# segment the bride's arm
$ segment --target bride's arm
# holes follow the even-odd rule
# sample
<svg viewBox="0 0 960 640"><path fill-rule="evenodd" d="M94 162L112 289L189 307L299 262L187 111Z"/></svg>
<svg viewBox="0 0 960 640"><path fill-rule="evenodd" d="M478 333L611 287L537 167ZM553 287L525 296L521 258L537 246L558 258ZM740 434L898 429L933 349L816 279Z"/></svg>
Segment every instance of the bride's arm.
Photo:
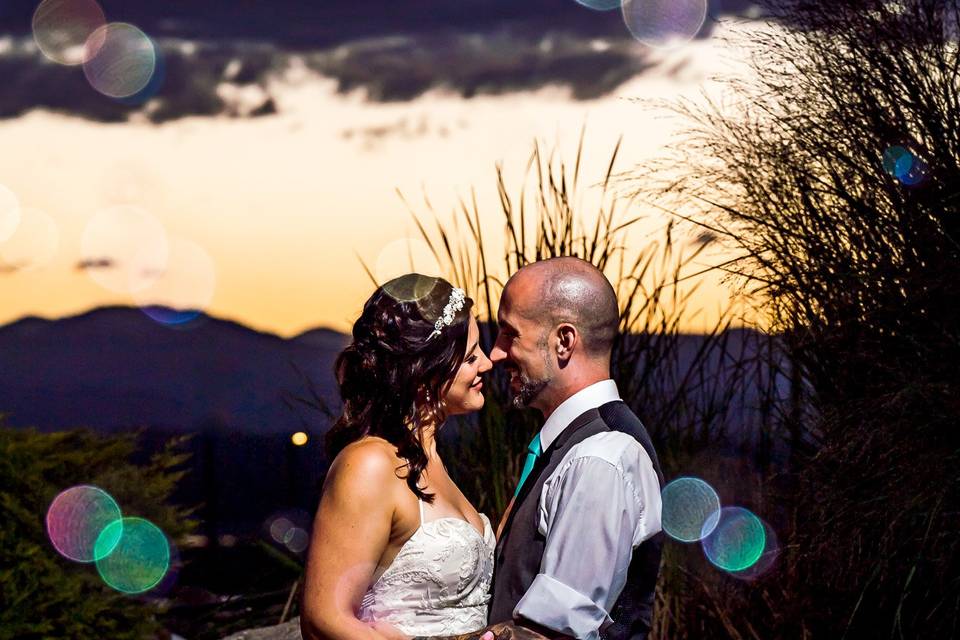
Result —
<svg viewBox="0 0 960 640"><path fill-rule="evenodd" d="M308 554L301 611L301 629L304 640L383 640L383 636L355 616L363 596L370 583L377 564L389 541L394 505L389 488L396 482L393 462L376 446L357 444L345 449L335 461L329 470L315 520Z"/></svg>

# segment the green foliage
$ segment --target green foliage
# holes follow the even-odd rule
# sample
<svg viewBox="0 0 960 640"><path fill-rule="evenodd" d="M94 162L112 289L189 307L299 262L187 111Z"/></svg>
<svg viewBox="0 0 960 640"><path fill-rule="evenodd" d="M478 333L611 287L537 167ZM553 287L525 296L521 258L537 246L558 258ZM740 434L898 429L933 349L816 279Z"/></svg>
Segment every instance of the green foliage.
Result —
<svg viewBox="0 0 960 640"><path fill-rule="evenodd" d="M59 555L46 537L45 514L52 500L64 489L81 484L92 484L105 490L116 498L124 515L142 516L154 522L173 540L192 529L189 513L167 503L183 471L177 470L187 458L176 451L177 441L139 466L130 461L136 450L136 435L99 436L85 429L47 434L7 427L0 415L0 568L0 640L41 638L140 639L152 636L159 629L151 606L141 598L122 595L104 585L93 566L77 564Z"/></svg>

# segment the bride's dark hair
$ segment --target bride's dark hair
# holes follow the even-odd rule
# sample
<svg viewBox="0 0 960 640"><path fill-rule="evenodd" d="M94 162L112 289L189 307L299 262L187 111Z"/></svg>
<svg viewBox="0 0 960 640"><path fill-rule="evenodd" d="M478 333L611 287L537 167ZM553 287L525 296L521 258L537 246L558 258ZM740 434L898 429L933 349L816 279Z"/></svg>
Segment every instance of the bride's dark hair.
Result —
<svg viewBox="0 0 960 640"><path fill-rule="evenodd" d="M377 289L366 302L360 316L353 325L351 344L340 353L335 363L335 372L343 404L343 411L326 436L327 453L331 460L345 447L365 436L379 436L397 447L398 456L406 460L406 483L419 498L431 503L434 495L424 493L417 485L428 460L417 424L420 417L431 412L443 420L441 399L464 361L472 300L466 297L463 307L454 313L451 324L442 326L440 333L431 337L437 321L450 301L453 288L447 280L411 273L392 280Z"/></svg>

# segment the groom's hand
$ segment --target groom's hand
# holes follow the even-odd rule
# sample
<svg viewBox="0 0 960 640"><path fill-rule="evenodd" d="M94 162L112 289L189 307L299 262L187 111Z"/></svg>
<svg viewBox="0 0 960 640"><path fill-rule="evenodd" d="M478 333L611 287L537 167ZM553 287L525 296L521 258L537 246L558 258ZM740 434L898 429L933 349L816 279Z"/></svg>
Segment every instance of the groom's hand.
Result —
<svg viewBox="0 0 960 640"><path fill-rule="evenodd" d="M431 637L419 636L411 640L549 640L549 638L531 629L516 625L513 621L494 624L481 631L453 636Z"/></svg>
<svg viewBox="0 0 960 640"><path fill-rule="evenodd" d="M490 638L484 637L479 640L549 640L549 637L527 627L518 625L514 621L494 624L485 631L494 635Z"/></svg>

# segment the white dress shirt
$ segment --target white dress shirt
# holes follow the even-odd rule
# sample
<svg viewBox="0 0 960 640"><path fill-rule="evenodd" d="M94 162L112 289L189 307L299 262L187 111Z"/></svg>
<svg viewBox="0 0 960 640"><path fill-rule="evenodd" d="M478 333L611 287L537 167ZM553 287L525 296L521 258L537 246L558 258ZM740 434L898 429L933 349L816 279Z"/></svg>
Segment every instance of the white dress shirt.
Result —
<svg viewBox="0 0 960 640"><path fill-rule="evenodd" d="M612 623L609 613L626 583L627 571L635 548L661 530L660 484L647 451L630 435L612 430L594 435L573 446L544 483L539 499L538 529L546 540L540 571L513 611L515 615L574 638L596 639L601 629ZM548 418L540 432L541 445L544 452L574 419L589 410L620 398L614 380L604 380L585 388L564 401Z"/></svg>

